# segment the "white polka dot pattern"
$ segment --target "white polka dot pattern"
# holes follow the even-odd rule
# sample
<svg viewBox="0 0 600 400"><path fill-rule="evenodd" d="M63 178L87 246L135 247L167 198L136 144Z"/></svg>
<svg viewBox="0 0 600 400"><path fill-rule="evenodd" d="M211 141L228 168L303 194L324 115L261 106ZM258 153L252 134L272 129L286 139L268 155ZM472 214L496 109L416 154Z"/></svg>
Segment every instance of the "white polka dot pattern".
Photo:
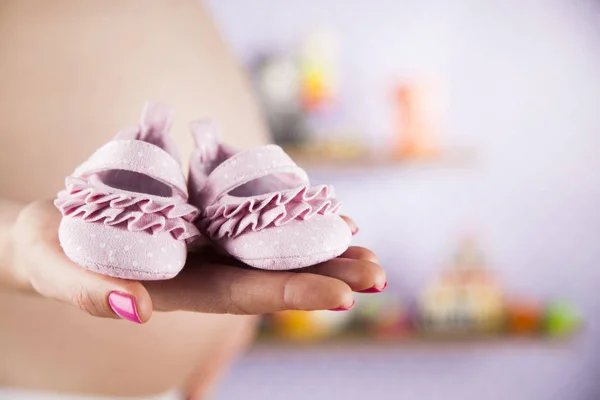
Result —
<svg viewBox="0 0 600 400"><path fill-rule="evenodd" d="M244 184L253 180L267 175L279 173L289 173L295 175L299 184L308 184L309 180L305 171L296 165L292 159L278 146L274 145L265 146L239 153L229 159L218 166L208 177L208 182L202 192L202 197L207 204L211 203L220 196Z"/></svg>
<svg viewBox="0 0 600 400"><path fill-rule="evenodd" d="M150 176L155 179L178 189L183 195L187 196L187 187L183 173L179 164L171 155L162 149L149 143L138 140L113 140L100 148L86 161L77 168L73 175L79 177L85 177L97 172L114 169L126 170L141 173Z"/></svg>
<svg viewBox="0 0 600 400"><path fill-rule="evenodd" d="M164 279L175 276L182 268L186 258L187 248L185 242L176 240L168 233L157 234L150 247L147 240L137 240L139 236L147 236L146 232L133 232L125 231L120 227L91 224L77 218L64 217L59 230L59 238L65 252L76 263L91 270L108 275L129 279L140 279L145 280Z"/></svg>
<svg viewBox="0 0 600 400"><path fill-rule="evenodd" d="M339 255L346 250L351 240L351 233L346 223L338 215L320 215L308 221L295 220L282 228L266 229L242 235L235 238L224 237L216 242L230 254L248 264L257 268L273 270L283 270L304 267L328 260ZM335 234L332 239L330 233L335 230Z"/></svg>

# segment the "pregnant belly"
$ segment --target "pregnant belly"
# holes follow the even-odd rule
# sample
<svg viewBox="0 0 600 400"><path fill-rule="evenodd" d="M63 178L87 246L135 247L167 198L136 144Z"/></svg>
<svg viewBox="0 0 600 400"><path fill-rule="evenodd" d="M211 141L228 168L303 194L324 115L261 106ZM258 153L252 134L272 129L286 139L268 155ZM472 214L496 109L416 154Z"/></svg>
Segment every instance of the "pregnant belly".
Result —
<svg viewBox="0 0 600 400"><path fill-rule="evenodd" d="M147 325L135 325L125 321L93 318L72 307L45 300L0 292L0 312L2 329L0 333L0 385L79 393L91 393L116 396L157 394L186 383L189 378L203 378L195 375L199 368L215 366L215 361L247 328L252 321L245 317L182 313L156 313ZM205 373L210 374L210 369L204 368Z"/></svg>
<svg viewBox="0 0 600 400"><path fill-rule="evenodd" d="M197 0L173 2L83 2L64 0L49 2L26 2L4 1L0 10L0 118L0 197L24 201L53 197L62 186L64 177L125 125L135 124L145 100L158 100L174 106L176 111L172 135L183 156L184 170L193 144L187 127L190 120L208 116L216 118L226 140L243 148L265 142L267 137L257 108L247 82ZM227 316L155 313L148 325L138 326L119 320L94 319L74 308L41 299L0 292L0 385L113 395L138 395L162 392L186 380L195 369L213 365L215 357L222 357L220 349L230 347L239 329L248 326L249 318Z"/></svg>
<svg viewBox="0 0 600 400"><path fill-rule="evenodd" d="M27 201L42 197L52 197L63 184L63 178L96 149L123 127L137 123L143 103L148 100L162 101L175 108L175 118L172 134L182 154L184 168L193 145L188 124L192 120L209 116L216 119L226 140L242 148L256 145L266 141L267 137L260 114L247 80L198 1L148 2L137 0L126 2L83 2L60 0L50 3L12 1L3 2L0 12L0 88L0 171L0 196Z"/></svg>

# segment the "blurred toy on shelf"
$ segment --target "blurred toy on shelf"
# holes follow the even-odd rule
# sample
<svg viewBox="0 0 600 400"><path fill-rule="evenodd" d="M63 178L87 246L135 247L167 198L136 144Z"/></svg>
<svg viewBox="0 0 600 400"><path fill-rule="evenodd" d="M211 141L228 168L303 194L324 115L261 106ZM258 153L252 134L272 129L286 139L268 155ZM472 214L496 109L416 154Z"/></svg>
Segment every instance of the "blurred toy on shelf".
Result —
<svg viewBox="0 0 600 400"><path fill-rule="evenodd" d="M366 150L365 142L359 129L349 120L339 96L339 62L340 44L336 36L330 32L323 30L307 35L300 46L284 51L274 51L260 54L251 67L254 83L270 129L276 143L285 147L287 152L297 154L300 159L312 158L343 159L353 159L363 155Z"/></svg>
<svg viewBox="0 0 600 400"><path fill-rule="evenodd" d="M308 130L300 92L301 73L297 57L285 52L270 52L272 53L261 54L254 62L251 68L254 79L255 89L262 104L265 117L272 135L276 143L283 145L296 145L307 140Z"/></svg>
<svg viewBox="0 0 600 400"><path fill-rule="evenodd" d="M340 46L338 41L334 35L329 32L322 31L315 32L307 36L301 48L300 55L301 74L300 87L301 99L305 110L309 113L325 113L333 108L337 102L337 96L339 81L339 75L338 71Z"/></svg>
<svg viewBox="0 0 600 400"><path fill-rule="evenodd" d="M394 87L392 128L394 138L387 150L376 150L369 144L371 140L359 125L360 118L349 112L355 99L344 98L344 83L340 72L342 47L337 35L327 30L317 30L307 35L298 45L276 50L258 52L250 66L255 88L270 130L276 143L282 146L303 166L338 166L349 167L396 166L400 163L417 162L441 162L461 165L473 159L472 151L442 148L441 141L443 117L443 106L441 85L433 79L408 79Z"/></svg>
<svg viewBox="0 0 600 400"><path fill-rule="evenodd" d="M534 300L513 299L508 303L506 315L506 328L508 332L517 335L531 335L540 334L542 331L542 327L544 308L543 304L541 302Z"/></svg>
<svg viewBox="0 0 600 400"><path fill-rule="evenodd" d="M364 335L370 337L402 337L409 334L411 327L411 320L409 312L404 306L400 298L393 296L389 292L379 294L375 296L367 294L357 294L356 305L352 310L353 314L348 327L348 331Z"/></svg>
<svg viewBox="0 0 600 400"><path fill-rule="evenodd" d="M555 302L548 305L545 311L543 325L543 332L548 336L561 338L566 337L577 331L582 326L582 318L580 314L572 304L565 302Z"/></svg>
<svg viewBox="0 0 600 400"><path fill-rule="evenodd" d="M418 310L419 314L418 323L420 329L427 333L446 334L484 334L496 333L502 328L504 312L504 293L493 274L485 268L483 258L473 238L464 240L455 258L454 266L437 277L427 286L418 301Z"/></svg>
<svg viewBox="0 0 600 400"><path fill-rule="evenodd" d="M438 85L433 84L432 80L410 80L398 85L395 90L395 135L394 158L406 160L425 160L440 157L442 152L439 141L441 133L442 114L441 99Z"/></svg>
<svg viewBox="0 0 600 400"><path fill-rule="evenodd" d="M444 269L425 285L423 290L414 301L405 301L393 292L393 284L386 292L377 294L355 294L356 304L353 309L340 313L325 311L312 312L288 311L267 316L262 331L262 338L294 342L313 342L342 339L363 340L391 339L401 341L454 340L458 339L526 337L539 338L568 338L578 331L582 325L582 318L573 305L565 302L545 302L508 295L493 272L487 265L474 237L468 237L462 240L450 266Z"/></svg>

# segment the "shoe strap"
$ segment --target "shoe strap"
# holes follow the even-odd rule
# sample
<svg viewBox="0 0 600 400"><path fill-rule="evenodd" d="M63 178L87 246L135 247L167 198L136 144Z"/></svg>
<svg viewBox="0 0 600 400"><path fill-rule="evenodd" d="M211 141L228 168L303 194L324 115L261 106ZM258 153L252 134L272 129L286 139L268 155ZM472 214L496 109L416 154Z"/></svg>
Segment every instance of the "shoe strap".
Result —
<svg viewBox="0 0 600 400"><path fill-rule="evenodd" d="M140 140L113 140L100 148L86 161L75 170L72 176L84 178L99 172L111 170L122 170L140 173L151 177L178 190L187 199L187 189L185 179L180 165L169 153L157 146Z"/></svg>
<svg viewBox="0 0 600 400"><path fill-rule="evenodd" d="M253 180L270 175L285 173L293 175L298 182L298 185L308 184L309 180L305 171L294 163L294 162L284 151L281 147L274 145L268 145L235 154L222 163L208 176L206 185L204 187L201 194L204 204L212 204L216 199L238 187Z"/></svg>

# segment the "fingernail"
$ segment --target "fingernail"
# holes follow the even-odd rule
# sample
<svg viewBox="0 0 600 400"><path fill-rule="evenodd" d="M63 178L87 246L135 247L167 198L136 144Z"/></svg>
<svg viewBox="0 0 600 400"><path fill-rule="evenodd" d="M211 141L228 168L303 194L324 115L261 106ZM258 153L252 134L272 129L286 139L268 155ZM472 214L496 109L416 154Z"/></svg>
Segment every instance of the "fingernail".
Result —
<svg viewBox="0 0 600 400"><path fill-rule="evenodd" d="M355 235L359 232L359 228L355 226L352 231L352 235L354 236Z"/></svg>
<svg viewBox="0 0 600 400"><path fill-rule="evenodd" d="M140 324L143 323L142 322L138 315L134 297L128 294L120 292L114 291L109 293L108 297L108 301L111 308L116 315L123 319Z"/></svg>
<svg viewBox="0 0 600 400"><path fill-rule="evenodd" d="M382 292L386 289L387 285L387 280L382 288L378 288L375 286L372 287L364 290L358 291L360 293L378 293Z"/></svg>
<svg viewBox="0 0 600 400"><path fill-rule="evenodd" d="M353 300L352 304L348 307L340 307L328 310L331 311L346 311L351 309L355 305L355 301Z"/></svg>

